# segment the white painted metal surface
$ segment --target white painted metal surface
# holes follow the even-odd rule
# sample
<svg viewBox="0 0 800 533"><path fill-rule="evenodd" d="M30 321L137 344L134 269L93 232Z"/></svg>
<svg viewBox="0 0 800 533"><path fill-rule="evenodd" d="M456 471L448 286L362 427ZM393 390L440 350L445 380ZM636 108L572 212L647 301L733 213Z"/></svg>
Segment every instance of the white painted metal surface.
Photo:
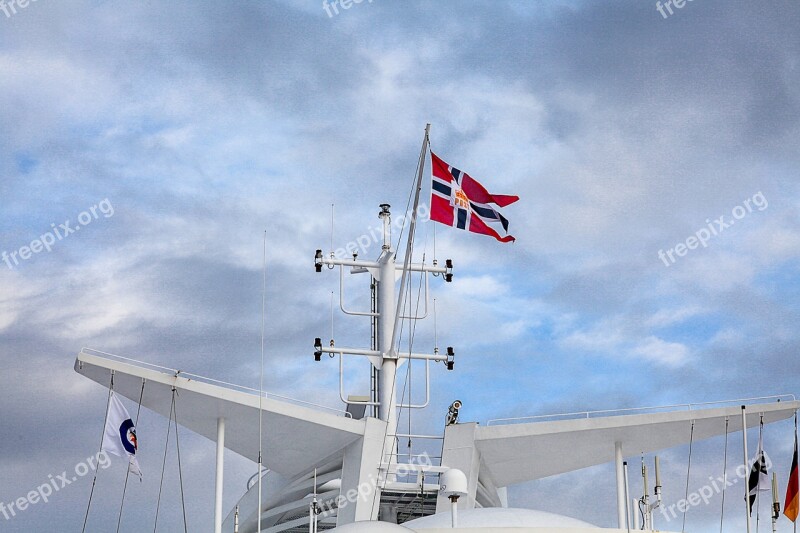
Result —
<svg viewBox="0 0 800 533"><path fill-rule="evenodd" d="M618 526L621 530L626 527L626 507L625 480L623 460L623 450L621 441L615 441L614 445L615 455L616 492L617 492L617 520Z"/></svg>
<svg viewBox="0 0 800 533"><path fill-rule="evenodd" d="M222 533L222 522L223 518L222 511L222 505L224 478L224 460L225 438L225 421L224 417L219 417L217 421L216 458L215 493L215 503L214 526L215 533Z"/></svg>
<svg viewBox="0 0 800 533"><path fill-rule="evenodd" d="M179 390L178 408L180 424L214 442L217 437L217 419L222 416L226 421L225 447L255 462L258 457L258 395L185 378L82 352L78 356L74 367L77 372L107 387L111 370L115 370L115 392L138 402L142 379L146 380L142 405L168 419L173 385ZM288 477L307 472L310 465L323 460L362 437L364 433L365 421L352 419L272 399L263 399L265 467ZM295 445L299 441L304 443L301 450Z"/></svg>
<svg viewBox="0 0 800 533"><path fill-rule="evenodd" d="M637 454L653 452L689 443L692 421L695 422L694 441L725 434L725 419L729 418L729 432L734 433L742 430L741 406L734 407L608 417L483 427L477 426L475 433L475 444L487 469L491 471L498 486L506 486L615 461L615 442L621 442L624 449L635 450ZM762 414L765 424L790 418L800 406L798 401L750 405L747 409L747 427L756 427ZM521 455L518 450L531 450Z"/></svg>
<svg viewBox="0 0 800 533"><path fill-rule="evenodd" d="M410 263L409 247L403 267L398 265L391 244L389 205L383 205L381 215L385 229L381 255L376 261L324 258L319 250L314 260L319 271L325 266L352 267L351 273L367 273L378 285L375 305L370 312L346 312L377 319L377 344L366 350L316 343L315 355L329 354L340 357L340 369L344 355L366 356L379 371L378 395L364 405L378 405L378 418L351 419L326 407L273 398L260 392L156 366L85 350L78 354L74 370L106 387L113 371L116 392L137 402L143 379L146 383L142 405L168 418L173 388L179 389L179 424L217 443L214 513L214 532L231 531L238 525L240 533L253 533L262 520L270 533L308 528L312 531L337 524L337 533L385 532L452 533L575 533L622 532L629 522L627 483L624 462L626 449L641 455L676 446L730 432L789 418L800 406L793 396L762 398L772 400L744 407L714 404L682 404L669 411L658 408L586 412L524 419L499 419L484 427L472 422L447 424L443 437L415 434L415 438L443 438L441 466L412 467L419 477L416 483L397 478L397 369L407 358L426 361L425 381L429 382L429 362L453 361L436 350L434 354L398 353L395 343L403 298L397 298L397 273L423 272L428 299L427 275L451 273L452 263L446 268ZM506 487L607 462L615 462L618 529L602 529L571 517L523 509L507 509ZM223 523L222 510L225 448L257 462L260 440L263 444L263 465L271 471L264 477L265 491L250 485ZM435 500L437 513L410 521L402 526L376 520L397 518L397 501L383 501L381 497L398 498L406 493L427 502L427 513L432 513ZM307 512L315 500L323 508L318 515Z"/></svg>

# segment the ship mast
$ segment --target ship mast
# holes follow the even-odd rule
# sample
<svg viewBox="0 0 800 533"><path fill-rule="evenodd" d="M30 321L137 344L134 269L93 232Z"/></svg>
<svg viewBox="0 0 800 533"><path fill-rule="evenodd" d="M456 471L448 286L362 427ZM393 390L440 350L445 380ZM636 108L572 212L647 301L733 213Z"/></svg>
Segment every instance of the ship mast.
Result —
<svg viewBox="0 0 800 533"><path fill-rule="evenodd" d="M403 318L402 309L409 272L419 272L423 275L440 275L448 282L452 280L452 262L448 260L445 267L412 262L413 244L425 157L427 153L429 124L426 128L415 184L416 191L409 229L409 236L403 264L398 266L391 236L391 213L389 204L381 204L379 215L383 228L383 240L381 253L376 261L360 260L354 252L352 259L337 258L332 251L327 258L318 248L315 258L316 272L321 272L323 265L332 268L350 267L350 274L370 273L376 294L376 312L347 311L341 301L340 307L345 314L372 317L377 323L377 349L338 348L332 338L329 346L323 346L320 338L315 339L315 358L319 361L323 353L342 356L346 355L366 356L378 371L377 400L362 401L343 398L344 403L378 407L378 417L387 423L383 462L388 465L397 462L397 430L398 414L397 391L397 369L406 360L418 360L442 362L452 371L453 350L449 347L446 354L440 355L436 348L433 354L422 354L398 351L399 330ZM397 290L397 272L401 272L399 294ZM339 294L343 301L343 289Z"/></svg>

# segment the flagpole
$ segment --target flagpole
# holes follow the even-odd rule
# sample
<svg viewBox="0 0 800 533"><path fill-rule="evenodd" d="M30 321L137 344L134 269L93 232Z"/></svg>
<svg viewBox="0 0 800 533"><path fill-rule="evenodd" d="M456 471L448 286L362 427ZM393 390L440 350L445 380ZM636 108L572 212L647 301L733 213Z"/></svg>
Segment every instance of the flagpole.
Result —
<svg viewBox="0 0 800 533"><path fill-rule="evenodd" d="M797 453L798 433L798 422L797 411L795 411L794 419L795 425L795 453ZM797 480L797 493L800 494L800 476L796 476ZM794 533L797 533L797 523L796 519L793 523L793 529Z"/></svg>
<svg viewBox="0 0 800 533"><path fill-rule="evenodd" d="M396 354L396 348L395 344L402 314L401 311L405 296L405 284L412 255L413 242L417 219L417 214L422 184L422 180L425 163L425 158L429 144L429 135L431 124L426 124L423 144L420 154L416 190L409 229L409 234L403 267L400 286L400 295L397 301L397 306L394 326L392 331L391 342L389 346L390 354L393 358Z"/></svg>
<svg viewBox="0 0 800 533"><path fill-rule="evenodd" d="M762 473L761 468L764 461L763 450L763 415L762 413L760 420L758 446L756 456L756 461L758 464L758 475L756 489L756 532L759 532L760 516L760 500Z"/></svg>
<svg viewBox="0 0 800 533"><path fill-rule="evenodd" d="M743 429L742 428L743 436L743 443L744 463L746 471L749 471L749 461L747 445L747 432L746 409L745 405L741 406ZM745 499L746 521L746 532L750 533L751 529L750 515L749 488L749 483L745 483Z"/></svg>

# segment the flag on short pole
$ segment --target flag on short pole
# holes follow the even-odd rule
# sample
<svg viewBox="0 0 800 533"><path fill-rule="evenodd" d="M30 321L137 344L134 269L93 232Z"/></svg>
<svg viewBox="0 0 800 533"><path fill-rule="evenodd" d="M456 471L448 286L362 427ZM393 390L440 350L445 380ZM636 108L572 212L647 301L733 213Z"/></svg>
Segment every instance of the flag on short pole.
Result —
<svg viewBox="0 0 800 533"><path fill-rule="evenodd" d="M769 479L766 458L763 448L763 442L762 431L759 435L758 447L757 452L750 470L748 481L749 512L751 513L759 491L767 491L771 490L771 485Z"/></svg>
<svg viewBox="0 0 800 533"><path fill-rule="evenodd" d="M431 152L432 168L431 219L450 226L476 233L491 236L501 242L512 242L516 239L508 233L508 220L489 204L494 204L499 207L504 207L519 200L518 196L490 194L481 184L464 172L450 165ZM500 235L501 230L504 235Z"/></svg>
<svg viewBox="0 0 800 533"><path fill-rule="evenodd" d="M141 478L142 474L136 456L138 445L135 427L127 410L113 391L110 396L108 412L102 444L100 450L123 458L127 457L129 461L129 471Z"/></svg>
<svg viewBox="0 0 800 533"><path fill-rule="evenodd" d="M796 522L800 508L800 477L798 477L798 444L797 433L795 433L795 443L792 464L789 476L789 480L786 491L786 497L784 507L784 515L793 522Z"/></svg>

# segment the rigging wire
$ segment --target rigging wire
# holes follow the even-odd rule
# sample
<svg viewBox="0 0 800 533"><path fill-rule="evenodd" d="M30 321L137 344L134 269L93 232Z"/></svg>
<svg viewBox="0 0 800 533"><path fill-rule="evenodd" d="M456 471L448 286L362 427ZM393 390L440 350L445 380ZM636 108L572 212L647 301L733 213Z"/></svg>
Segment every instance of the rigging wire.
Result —
<svg viewBox="0 0 800 533"><path fill-rule="evenodd" d="M170 408L170 412L165 443L165 448L162 466L157 503L153 532L156 533L161 500L167 455L170 431L171 431L172 421L175 399L175 389L173 386L172 393L172 403Z"/></svg>
<svg viewBox="0 0 800 533"><path fill-rule="evenodd" d="M400 312L401 316L409 316L408 311L410 308L411 293L410 289L412 280L412 276L409 276L406 282L407 288L404 292L404 301ZM410 358L407 362L406 377L404 381L401 397L398 407L397 419L399 424L402 418L402 407L400 407L404 401L407 382L409 375L411 363ZM400 328L397 340L398 351L402 341L402 337L405 327L405 320L400 320ZM413 341L410 331L409 334L409 354L411 351L410 345ZM395 435L395 440L398 446L398 450L397 452L399 455L399 440ZM393 384L392 394L394 394L394 389L395 385ZM397 457L398 461L399 463L399 457Z"/></svg>
<svg viewBox="0 0 800 533"><path fill-rule="evenodd" d="M103 431L101 435L100 450L100 454L102 451L102 445L105 434L105 427L108 417L112 392L114 384L114 369L111 373L109 391L105 416L104 417ZM92 500L97 478L97 469L95 469L94 475L91 488L83 525L82 529L82 533L85 533Z"/></svg>
<svg viewBox="0 0 800 533"><path fill-rule="evenodd" d="M419 314L423 280L426 274L423 270L420 274L420 278L419 285L417 289L417 299L413 315L409 310L411 306L410 302L406 302L408 306L403 309L403 315L407 316L410 323L409 332L408 350L409 356L413 351L413 346L416 334L416 327L419 321ZM398 421L402 416L402 406L406 398L406 385L408 389L408 401L409 405L412 403L411 376L413 360L409 358L407 362L406 378L401 395L400 408L400 412L398 416ZM408 450L409 462L413 461L411 418L412 410L409 406L408 410ZM426 259L425 247L423 251L422 264L425 265ZM411 296L410 290L407 292L409 301ZM421 491L424 493L424 481ZM417 500L416 495L411 503ZM409 277L409 286L411 283L411 278ZM424 507L424 501L420 504Z"/></svg>
<svg viewBox="0 0 800 533"><path fill-rule="evenodd" d="M641 499L637 500L638 505L637 505L640 515L641 525L640 529L644 531L645 525L645 513L643 508L644 504L643 500L640 498Z"/></svg>
<svg viewBox="0 0 800 533"><path fill-rule="evenodd" d="M406 315L407 310L411 307L409 303L403 310L403 314L409 317L409 321L413 324L409 329L409 339L408 350L409 356L413 351L413 345L415 337L419 313L422 290L422 284L426 273L424 271L420 273L420 281L417 290L417 300L413 316L409 313ZM412 400L412 392L411 387L412 379L412 359L407 360L406 378L404 381L404 386L401 392L400 411L399 415L402 416L402 405L406 397L406 388L408 391L408 403L410 404ZM412 409L408 408L408 432L411 436L411 413ZM411 457L412 449L411 451L412 441L410 436L408 442L409 454ZM425 265L426 259L426 254L423 250L422 264ZM409 291L407 291L409 301L411 296ZM412 280L409 277L409 286ZM401 325L401 333L402 331L402 323Z"/></svg>
<svg viewBox="0 0 800 533"><path fill-rule="evenodd" d="M409 197L406 209L406 213L408 213L408 206L414 193L418 186L422 187L420 182L425 160L429 146L429 124L426 128L425 136L423 142L423 148L420 153L414 179L412 181L412 188ZM411 233L406 251L407 258L404 262L404 269L409 265L405 264L410 260L413 254L413 235ZM392 457L390 455L385 476L381 487L383 490L388 482L390 468L391 468ZM404 270L401 280L401 293L403 294L405 284L410 283L410 278L406 279L406 271ZM387 422L382 441L383 450L385 450L387 441L389 424ZM393 379L389 398L394 398L397 380ZM400 239L402 237L408 217L404 217L397 248L399 249ZM399 303L395 314L403 312L401 310L406 301L405 295ZM390 350L394 350L396 341L395 334L400 332L393 331L391 342ZM372 506L374 510L378 491L373 491ZM395 316L395 329L397 329L398 316ZM412 213L412 221L415 220L416 213ZM397 439L396 435L392 438ZM402 322L400 326L402 329Z"/></svg>
<svg viewBox="0 0 800 533"><path fill-rule="evenodd" d="M684 501L688 501L689 485L691 468L691 464L693 447L693 438L695 423L693 419L691 426L689 448L688 461L686 482L685 497ZM681 533L685 532L686 515L688 508L683 512L683 520Z"/></svg>
<svg viewBox="0 0 800 533"><path fill-rule="evenodd" d="M407 215L410 213L409 207L411 204L417 184L416 183L416 173L413 181L412 179L412 185L407 202L402 225L395 249L399 250L408 217ZM424 143L426 148L420 153L418 160L417 171L422 167L424 170L425 161L428 151L430 151L430 139L426 132ZM411 213L411 217L416 217L417 213Z"/></svg>
<svg viewBox="0 0 800 533"><path fill-rule="evenodd" d="M727 416L725 419L725 437L724 452L723 475L722 500L721 506L720 527L720 533L724 532L723 531L724 510L727 481L727 461L729 426L729 419Z"/></svg>
<svg viewBox="0 0 800 533"><path fill-rule="evenodd" d="M188 533L187 525L183 478L182 473L182 468L179 438L179 428L177 418L177 408L175 400L173 398L173 405L172 409L174 414L175 426L175 435L178 466L180 489L181 501L184 525L184 533ZM177 391L173 387L173 394L177 396Z"/></svg>
<svg viewBox="0 0 800 533"><path fill-rule="evenodd" d="M409 206L411 205L412 199L414 195L414 191L416 186L416 175L415 178L412 182L412 187L409 194L403 217L403 223L401 226L399 234L397 239L397 243L395 247L396 251L400 249L400 243L402 242L402 238L406 228L406 224L408 220L407 214L409 213ZM420 164L424 164L424 155L423 158L420 158Z"/></svg>
<svg viewBox="0 0 800 533"><path fill-rule="evenodd" d="M116 533L119 533L123 511L124 504L126 493L130 472L130 467L126 472L125 480L123 490L122 499L120 504L120 508L118 518L118 522L116 530ZM138 423L140 415L141 408L146 381L145 379L142 379L142 385L140 393L134 427L138 427Z"/></svg>
<svg viewBox="0 0 800 533"><path fill-rule="evenodd" d="M426 262L428 232L427 231L427 226L422 226L425 228L423 237L422 270L419 275L419 285L417 291L417 300L415 310L413 316L413 326L409 339L409 357L413 350L413 343L419 318L420 301L423 288L423 283L427 274L424 269ZM408 447L409 461L413 460L412 440L411 436L412 432L412 410L409 406L408 411ZM412 365L413 361L409 358L407 365L408 403L411 405L413 396L412 391ZM425 291L426 297L426 314L427 312L427 301L429 296L427 287ZM405 391L403 391L401 398L405 398ZM400 409L402 415L402 406ZM409 280L409 287L411 282ZM401 407L403 402L401 401Z"/></svg>

